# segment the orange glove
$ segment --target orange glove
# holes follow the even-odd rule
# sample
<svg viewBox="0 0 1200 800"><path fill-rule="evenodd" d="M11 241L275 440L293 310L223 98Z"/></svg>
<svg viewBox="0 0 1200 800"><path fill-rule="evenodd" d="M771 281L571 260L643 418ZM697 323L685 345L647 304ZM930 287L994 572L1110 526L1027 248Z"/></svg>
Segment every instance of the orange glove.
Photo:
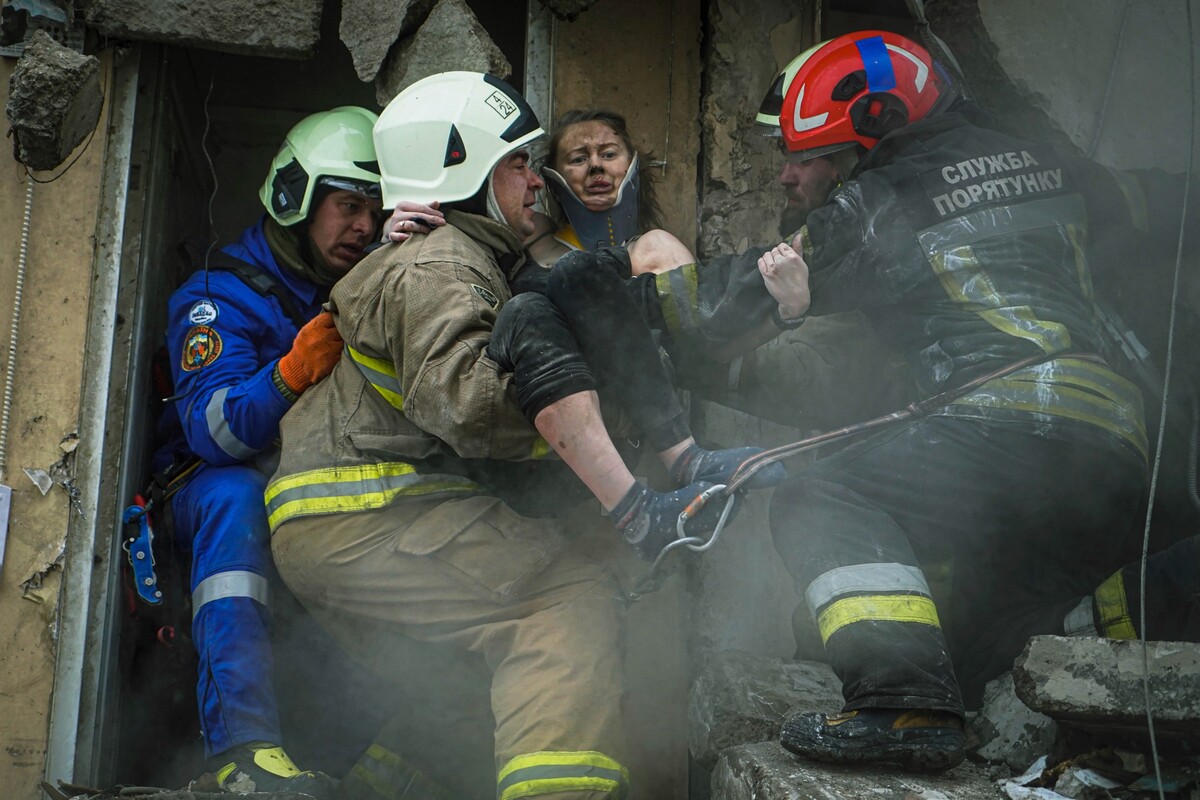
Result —
<svg viewBox="0 0 1200 800"><path fill-rule="evenodd" d="M297 333L291 350L279 360L277 367L281 380L297 395L329 374L340 357L344 342L334 324L333 317L329 311L323 311L302 327Z"/></svg>

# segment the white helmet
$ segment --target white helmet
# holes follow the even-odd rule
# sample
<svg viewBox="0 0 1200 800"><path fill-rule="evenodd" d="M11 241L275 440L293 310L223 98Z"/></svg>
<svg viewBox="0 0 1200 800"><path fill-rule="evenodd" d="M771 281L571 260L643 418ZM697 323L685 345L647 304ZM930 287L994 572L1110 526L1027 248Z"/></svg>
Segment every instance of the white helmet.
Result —
<svg viewBox="0 0 1200 800"><path fill-rule="evenodd" d="M381 174L384 207L391 207L401 200L448 203L471 198L485 185L494 167L506 156L545 134L526 100L504 81L485 73L456 71L434 74L411 85L390 101L374 126L373 136Z"/></svg>

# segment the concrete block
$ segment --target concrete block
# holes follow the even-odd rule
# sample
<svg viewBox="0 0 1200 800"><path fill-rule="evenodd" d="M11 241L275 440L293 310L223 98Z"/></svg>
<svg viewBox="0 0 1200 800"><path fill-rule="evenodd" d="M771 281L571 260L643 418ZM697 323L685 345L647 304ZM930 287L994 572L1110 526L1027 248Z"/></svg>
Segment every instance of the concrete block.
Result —
<svg viewBox="0 0 1200 800"><path fill-rule="evenodd" d="M59 44L47 33L38 30L31 38L10 78L6 114L13 132L14 158L34 170L55 169L93 131L99 119L103 99L99 77L99 60L93 56L85 56Z"/></svg>
<svg viewBox="0 0 1200 800"><path fill-rule="evenodd" d="M392 46L399 40L415 31L426 18L436 0L342 0L339 36L350 52L357 75L364 82L372 81L379 72Z"/></svg>
<svg viewBox="0 0 1200 800"><path fill-rule="evenodd" d="M483 28L464 0L440 0L417 31L394 48L375 80L377 100L382 107L406 87L427 76L448 70L463 70L488 72L506 79L511 73L511 65Z"/></svg>
<svg viewBox="0 0 1200 800"><path fill-rule="evenodd" d="M318 41L323 0L189 0L88 0L85 13L87 24L109 37L167 42L176 45L189 45L221 51L264 56L303 58L311 56Z"/></svg>
<svg viewBox="0 0 1200 800"><path fill-rule="evenodd" d="M1040 756L1050 752L1056 740L1058 729L1054 720L1029 708L1016 696L1012 674L1007 673L990 682L985 689L982 708L968 723L968 738L971 750L979 757L987 761L1004 763L1019 774Z"/></svg>
<svg viewBox="0 0 1200 800"><path fill-rule="evenodd" d="M776 740L784 716L792 710L835 711L843 706L840 682L826 664L811 662L791 662L775 658L768 658L741 651L731 650L709 656L693 683L689 697L688 726L689 749L696 762L711 769L724 749L743 744Z"/></svg>
<svg viewBox="0 0 1200 800"><path fill-rule="evenodd" d="M1146 710L1143 683L1143 645L1141 641L1041 636L1032 638L1015 663L1013 674L1017 696L1029 707L1055 719L1089 729L1137 732L1146 730ZM1148 642L1147 648L1150 702L1158 735L1200 737L1200 643Z"/></svg>
<svg viewBox="0 0 1200 800"><path fill-rule="evenodd" d="M595 4L596 0L540 0L542 5L560 19L568 21L573 21L582 13Z"/></svg>
<svg viewBox="0 0 1200 800"><path fill-rule="evenodd" d="M934 775L919 775L866 767L840 767L805 761L785 751L777 743L757 743L725 750L718 762L712 778L711 800L889 800L983 800L1003 797L999 789L977 768L967 762L945 773Z"/></svg>

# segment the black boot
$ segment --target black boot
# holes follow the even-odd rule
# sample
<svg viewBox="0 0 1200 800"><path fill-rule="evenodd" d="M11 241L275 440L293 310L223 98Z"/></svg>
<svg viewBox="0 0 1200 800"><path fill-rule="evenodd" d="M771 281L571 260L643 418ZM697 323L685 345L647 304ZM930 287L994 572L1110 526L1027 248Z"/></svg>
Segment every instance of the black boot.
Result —
<svg viewBox="0 0 1200 800"><path fill-rule="evenodd" d="M793 714L786 719L781 730L780 744L791 752L821 762L845 764L881 763L892 764L914 771L931 772L946 770L962 762L965 756L962 719L950 712L903 709L863 709L833 715L811 712Z"/></svg>

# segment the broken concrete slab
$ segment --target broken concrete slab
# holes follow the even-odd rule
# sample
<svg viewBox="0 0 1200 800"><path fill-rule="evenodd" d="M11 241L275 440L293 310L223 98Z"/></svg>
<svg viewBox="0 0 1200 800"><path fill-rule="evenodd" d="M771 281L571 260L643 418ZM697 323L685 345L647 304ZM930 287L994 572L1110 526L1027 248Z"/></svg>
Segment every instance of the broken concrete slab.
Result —
<svg viewBox="0 0 1200 800"><path fill-rule="evenodd" d="M34 170L55 169L94 130L99 118L103 100L99 76L99 60L93 56L85 56L59 44L45 31L37 31L31 38L10 78L6 115L12 127L14 158Z"/></svg>
<svg viewBox="0 0 1200 800"><path fill-rule="evenodd" d="M393 45L399 40L415 31L426 18L437 0L342 0L339 36L350 52L356 72L360 80L367 82L374 80Z"/></svg>
<svg viewBox="0 0 1200 800"><path fill-rule="evenodd" d="M1016 693L1027 706L1057 720L1093 730L1114 730L1136 733L1146 730L1146 710L1143 683L1143 645L1142 641L1050 636L1033 637L1016 661L1013 673ZM1200 643L1150 642L1146 644L1150 701L1158 735L1200 737Z"/></svg>
<svg viewBox="0 0 1200 800"><path fill-rule="evenodd" d="M110 37L165 42L175 45L194 46L227 52L273 57L306 58L311 56L319 39L322 0L246 0L237 3L226 0L193 0L187 3L156 0L88 0L84 15L89 26Z"/></svg>
<svg viewBox="0 0 1200 800"><path fill-rule="evenodd" d="M582 13L595 4L596 0L540 0L542 5L560 19L567 21L573 21Z"/></svg>
<svg viewBox="0 0 1200 800"><path fill-rule="evenodd" d="M945 773L933 775L918 775L870 767L841 767L805 761L794 756L775 743L766 742L741 746L724 751L712 776L711 800L895 800L978 800L1003 797L999 789L977 768L967 762Z"/></svg>
<svg viewBox="0 0 1200 800"><path fill-rule="evenodd" d="M784 716L794 709L834 712L843 706L840 682L827 664L813 662L796 662L764 657L738 650L728 650L708 657L691 686L688 715L688 736L690 753L705 768L712 768L724 749L743 744L776 740Z"/></svg>
<svg viewBox="0 0 1200 800"><path fill-rule="evenodd" d="M981 710L968 722L968 736L972 752L986 761L1004 763L1016 772L1024 770L1040 756L1050 752L1057 738L1058 729L1054 720L1029 708L1016 696L1012 674L1006 673L988 684L985 690Z"/></svg>
<svg viewBox="0 0 1200 800"><path fill-rule="evenodd" d="M464 0L440 0L417 31L394 48L375 80L377 101L382 107L404 89L423 78L443 71L458 70L489 72L505 79L511 74L511 65L489 36Z"/></svg>

